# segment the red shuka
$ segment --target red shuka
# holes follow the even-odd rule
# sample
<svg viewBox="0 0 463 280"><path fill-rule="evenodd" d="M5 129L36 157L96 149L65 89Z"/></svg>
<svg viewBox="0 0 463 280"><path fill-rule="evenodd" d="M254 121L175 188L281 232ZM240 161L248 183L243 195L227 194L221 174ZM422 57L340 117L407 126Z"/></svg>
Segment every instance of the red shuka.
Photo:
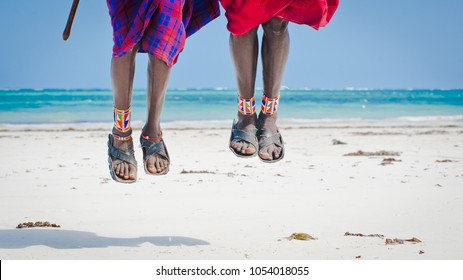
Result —
<svg viewBox="0 0 463 280"><path fill-rule="evenodd" d="M310 26L317 30L321 27L326 26L335 12L339 4L339 0L219 0L226 12L225 14L228 20L227 28L233 35L238 36L248 33L250 30L274 17L276 17L299 24L305 24Z"/></svg>

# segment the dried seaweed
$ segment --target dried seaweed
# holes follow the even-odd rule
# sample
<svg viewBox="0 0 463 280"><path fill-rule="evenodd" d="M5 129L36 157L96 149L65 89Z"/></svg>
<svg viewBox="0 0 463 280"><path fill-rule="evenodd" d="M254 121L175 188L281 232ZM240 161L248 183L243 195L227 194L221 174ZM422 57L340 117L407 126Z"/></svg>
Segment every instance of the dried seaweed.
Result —
<svg viewBox="0 0 463 280"><path fill-rule="evenodd" d="M393 164L393 162L401 162L401 160L398 160L394 158L384 158L382 162L381 161L380 165L384 165Z"/></svg>
<svg viewBox="0 0 463 280"><path fill-rule="evenodd" d="M43 227L47 227L60 228L61 226L57 224L53 224L47 221L45 222L38 221L36 222L27 222L19 224L18 225L16 228L20 229L21 228L26 228Z"/></svg>
<svg viewBox="0 0 463 280"><path fill-rule="evenodd" d="M417 243L421 243L422 241L415 237L414 237L410 239L397 239L399 238L389 239L389 238L385 240L385 244L388 245L393 245L402 244L406 243L406 242L415 244Z"/></svg>
<svg viewBox="0 0 463 280"><path fill-rule="evenodd" d="M188 171L184 169L179 173L182 174L214 174L216 173L212 171L202 170L196 171L192 170L188 170Z"/></svg>
<svg viewBox="0 0 463 280"><path fill-rule="evenodd" d="M344 142L340 141L341 140L333 139L332 142L333 145L345 145L348 143Z"/></svg>
<svg viewBox="0 0 463 280"><path fill-rule="evenodd" d="M347 153L349 154L344 154L344 156L399 156L400 154L401 153L390 151L386 151L382 150L374 152L367 152L360 150L356 151L358 152Z"/></svg>
<svg viewBox="0 0 463 280"><path fill-rule="evenodd" d="M367 237L373 237L384 238L384 235L380 234L367 234L367 235L360 233L353 233L347 232L343 235L346 236L350 236Z"/></svg>

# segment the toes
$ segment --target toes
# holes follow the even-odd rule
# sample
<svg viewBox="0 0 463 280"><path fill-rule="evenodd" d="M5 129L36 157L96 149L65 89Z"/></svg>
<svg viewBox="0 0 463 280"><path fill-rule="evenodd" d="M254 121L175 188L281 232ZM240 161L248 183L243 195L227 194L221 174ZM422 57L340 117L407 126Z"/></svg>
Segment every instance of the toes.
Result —
<svg viewBox="0 0 463 280"><path fill-rule="evenodd" d="M247 142L241 141L239 142L234 142L230 144L230 148L231 146L237 153L246 154L252 154L256 151L255 150L254 146Z"/></svg>
<svg viewBox="0 0 463 280"><path fill-rule="evenodd" d="M123 178L125 179L129 179L129 165L130 164L124 163L124 173Z"/></svg>
<svg viewBox="0 0 463 280"><path fill-rule="evenodd" d="M116 173L119 177L121 173L121 164L117 164L115 168L115 175Z"/></svg>
<svg viewBox="0 0 463 280"><path fill-rule="evenodd" d="M125 167L124 163L119 164L120 166L120 168L119 177L123 178L124 177Z"/></svg>
<svg viewBox="0 0 463 280"><path fill-rule="evenodd" d="M164 171L168 168L169 162L165 159L157 155L150 157L147 161L147 168L150 173L155 174L160 173Z"/></svg>
<svg viewBox="0 0 463 280"><path fill-rule="evenodd" d="M237 146L238 148L237 142L232 142L231 144L230 142L230 147L234 149L235 150L237 150Z"/></svg>
<svg viewBox="0 0 463 280"><path fill-rule="evenodd" d="M116 168L116 174L120 177L124 176L124 166L122 162L118 164Z"/></svg>
<svg viewBox="0 0 463 280"><path fill-rule="evenodd" d="M165 159L163 159L163 171L167 169L169 166L169 162Z"/></svg>
<svg viewBox="0 0 463 280"><path fill-rule="evenodd" d="M249 154L254 154L256 150L254 146L250 144L249 143L247 147L244 152L244 153Z"/></svg>
<svg viewBox="0 0 463 280"><path fill-rule="evenodd" d="M273 159L271 155L268 150L268 147L266 147L262 149L259 153L260 157L263 159L267 160L271 160Z"/></svg>
<svg viewBox="0 0 463 280"><path fill-rule="evenodd" d="M155 167L155 166L154 162L155 163L153 158L148 158L147 163L147 168L149 172L154 174L158 172L157 171Z"/></svg>
<svg viewBox="0 0 463 280"><path fill-rule="evenodd" d="M243 154L244 154L247 147L247 144L243 142L242 141L239 152Z"/></svg>
<svg viewBox="0 0 463 280"><path fill-rule="evenodd" d="M161 162L157 156L156 160L156 164L155 162L156 169L159 173L162 172L161 163Z"/></svg>
<svg viewBox="0 0 463 280"><path fill-rule="evenodd" d="M136 179L136 169L133 165L129 165L129 178L132 180Z"/></svg>
<svg viewBox="0 0 463 280"><path fill-rule="evenodd" d="M234 142L230 145L236 152L240 153L241 152L242 144L241 142Z"/></svg>
<svg viewBox="0 0 463 280"><path fill-rule="evenodd" d="M277 147L276 146L273 152L273 159L278 159L280 157L281 153L281 148Z"/></svg>
<svg viewBox="0 0 463 280"><path fill-rule="evenodd" d="M259 153L262 159L269 160L275 160L280 158L282 154L282 148L272 144L262 149Z"/></svg>

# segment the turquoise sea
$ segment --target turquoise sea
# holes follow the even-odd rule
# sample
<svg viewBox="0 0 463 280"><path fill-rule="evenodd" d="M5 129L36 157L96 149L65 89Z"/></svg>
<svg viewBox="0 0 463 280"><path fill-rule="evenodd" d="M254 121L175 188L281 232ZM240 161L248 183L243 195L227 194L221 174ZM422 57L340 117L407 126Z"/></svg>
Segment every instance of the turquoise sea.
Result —
<svg viewBox="0 0 463 280"><path fill-rule="evenodd" d="M463 89L453 90L431 89L396 90L358 89L328 90L292 90L286 89L281 92L279 118L291 119L384 119L404 117L434 117L438 116L459 117L463 116ZM0 90L0 123L7 124L56 123L95 122L112 122L112 94L110 90L80 89L65 90L61 89L20 89L16 90ZM194 120L232 120L236 113L236 90L209 89L168 90L162 117L163 122ZM144 90L136 90L133 95L132 112L132 119L141 121L145 120L146 104L146 94ZM256 94L258 101L263 91L258 90Z"/></svg>

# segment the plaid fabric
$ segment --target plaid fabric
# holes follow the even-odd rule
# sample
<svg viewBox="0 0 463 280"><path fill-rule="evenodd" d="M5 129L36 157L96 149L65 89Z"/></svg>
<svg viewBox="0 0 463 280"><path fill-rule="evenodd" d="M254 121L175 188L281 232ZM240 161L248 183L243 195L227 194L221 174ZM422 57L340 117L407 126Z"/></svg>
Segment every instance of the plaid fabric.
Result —
<svg viewBox="0 0 463 280"><path fill-rule="evenodd" d="M169 67L176 63L179 53L183 50L186 38L194 33L219 15L219 7L218 0L111 0L107 0L107 4L113 29L113 39L114 43L113 52L113 57L121 57L132 49L137 43L141 42L139 52L146 52L164 61Z"/></svg>
<svg viewBox="0 0 463 280"><path fill-rule="evenodd" d="M235 36L244 35L257 26L275 17L299 24L306 24L318 30L319 28L327 25L334 14L339 4L339 0L249 0L219 0L226 12L225 15L228 21L227 29Z"/></svg>

